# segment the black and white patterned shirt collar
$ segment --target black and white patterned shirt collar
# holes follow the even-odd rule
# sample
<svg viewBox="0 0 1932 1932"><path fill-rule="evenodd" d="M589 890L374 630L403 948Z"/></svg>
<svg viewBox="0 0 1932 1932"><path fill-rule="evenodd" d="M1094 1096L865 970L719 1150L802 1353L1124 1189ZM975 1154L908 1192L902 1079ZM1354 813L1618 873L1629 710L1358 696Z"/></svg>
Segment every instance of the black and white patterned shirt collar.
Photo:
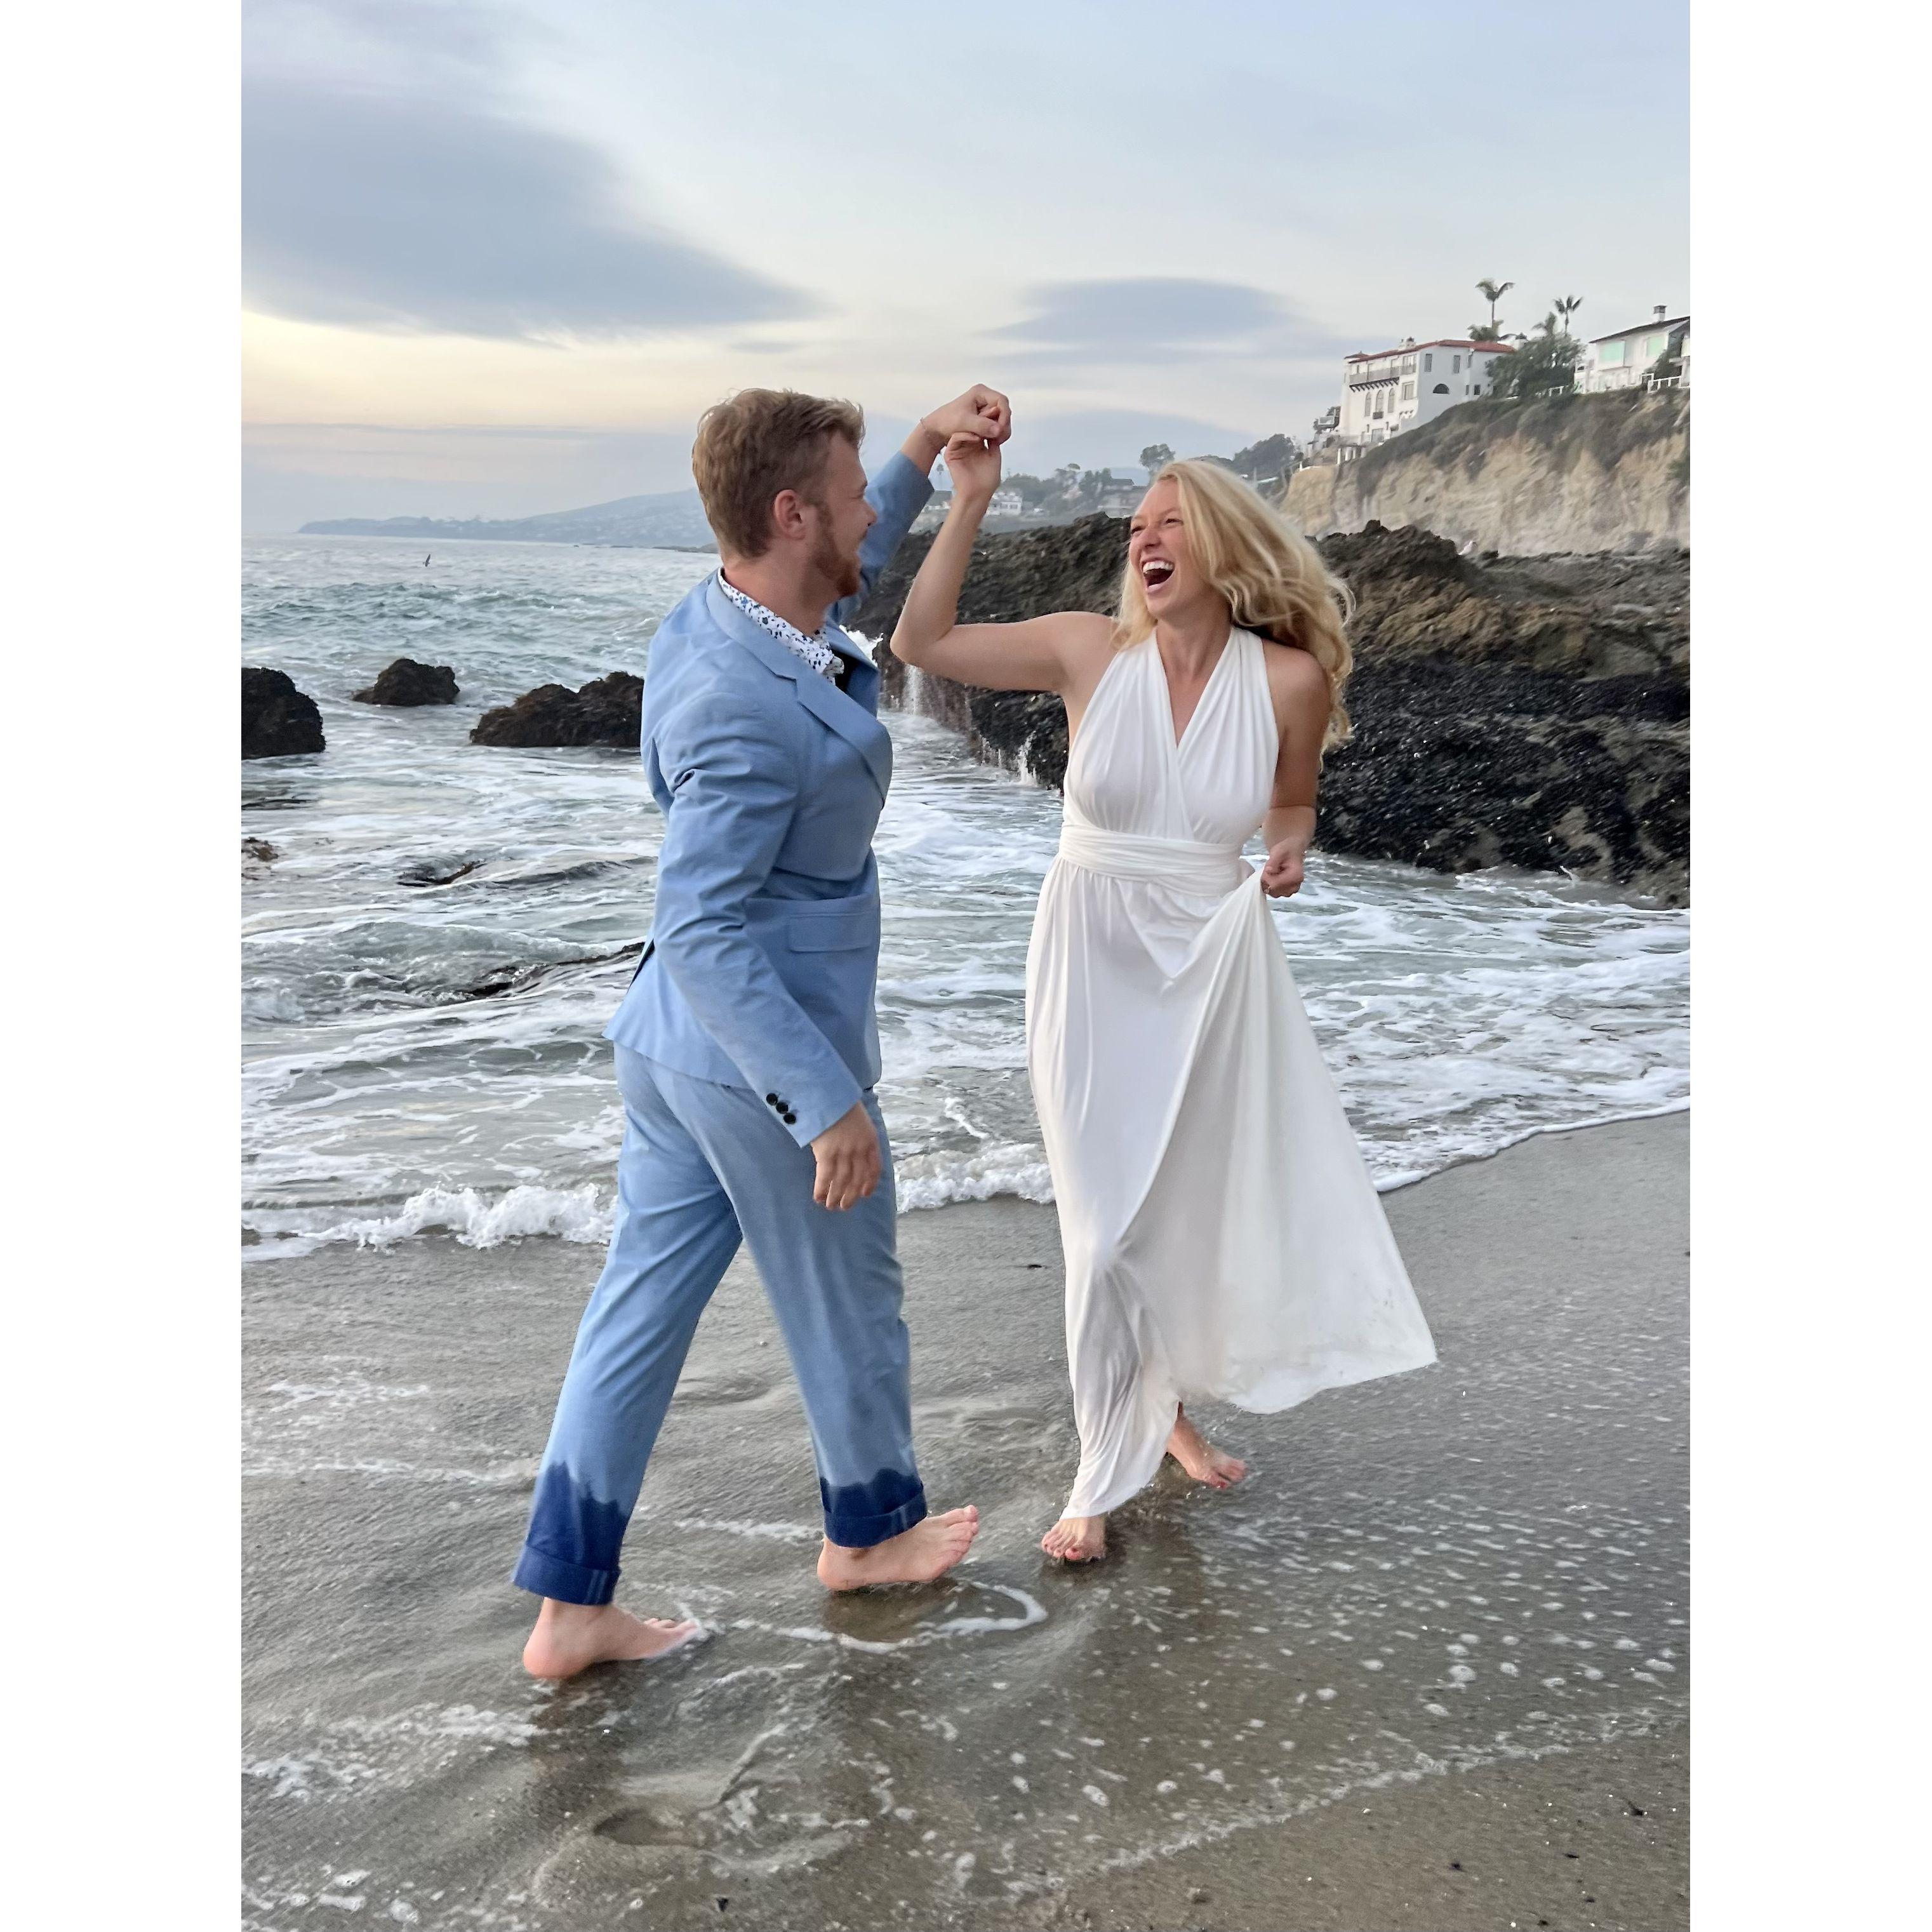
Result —
<svg viewBox="0 0 1932 1932"><path fill-rule="evenodd" d="M721 570L717 580L724 595L746 615L807 665L835 684L838 682L842 661L821 633L814 635L808 634L725 580Z"/></svg>

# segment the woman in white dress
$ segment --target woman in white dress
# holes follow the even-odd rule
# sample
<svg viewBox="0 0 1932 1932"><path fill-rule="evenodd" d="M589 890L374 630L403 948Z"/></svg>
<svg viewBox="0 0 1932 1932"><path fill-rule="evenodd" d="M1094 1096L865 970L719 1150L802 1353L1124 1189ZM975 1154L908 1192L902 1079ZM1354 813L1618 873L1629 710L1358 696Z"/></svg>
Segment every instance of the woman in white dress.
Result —
<svg viewBox="0 0 1932 1932"><path fill-rule="evenodd" d="M1347 595L1303 536L1233 475L1202 461L1172 462L1159 472L1133 518L1118 618L1065 611L1007 625L958 625L957 602L974 537L1000 474L998 449L959 439L945 453L956 489L949 514L917 576L891 642L905 664L979 687L1055 691L1065 701L1070 740L1060 846L1040 896L1027 968L1028 1059L1063 1233L1069 1363L1082 1456L1067 1504L1042 1546L1069 1562L1103 1554L1106 1515L1144 1486L1169 1453L1196 1480L1225 1488L1245 1467L1202 1438L1184 1405L1210 1398L1270 1413L1329 1388L1430 1364L1434 1346L1302 1006L1265 903L1300 886L1324 748L1346 734ZM1240 855L1258 828L1268 855L1258 873Z"/></svg>

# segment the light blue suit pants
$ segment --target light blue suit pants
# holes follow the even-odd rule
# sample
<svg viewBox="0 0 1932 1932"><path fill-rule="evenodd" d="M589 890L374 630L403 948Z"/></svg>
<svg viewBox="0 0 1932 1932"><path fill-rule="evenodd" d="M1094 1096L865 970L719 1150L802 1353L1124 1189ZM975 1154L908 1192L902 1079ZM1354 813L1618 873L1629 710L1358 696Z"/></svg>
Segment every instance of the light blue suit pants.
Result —
<svg viewBox="0 0 1932 1932"><path fill-rule="evenodd" d="M604 1270L582 1318L542 1466L525 1547L513 1580L526 1590L569 1603L609 1602L619 1575L620 1547L648 1460L701 1313L742 1240L748 1244L794 1365L817 1462L826 1537L846 1547L867 1547L914 1526L927 1514L912 1448L908 1334L902 1317L891 1163L883 1119L869 1091L862 1097L880 1139L884 1172L873 1196L837 1213L812 1202L816 1161L750 1090L693 1078L620 1046L615 1057L626 1115L614 1231Z"/></svg>

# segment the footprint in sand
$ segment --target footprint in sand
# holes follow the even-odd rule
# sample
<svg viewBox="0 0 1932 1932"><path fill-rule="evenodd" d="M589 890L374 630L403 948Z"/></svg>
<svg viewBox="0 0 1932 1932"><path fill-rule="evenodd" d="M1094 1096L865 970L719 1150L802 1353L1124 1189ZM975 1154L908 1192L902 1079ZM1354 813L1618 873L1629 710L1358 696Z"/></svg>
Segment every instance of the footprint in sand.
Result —
<svg viewBox="0 0 1932 1932"><path fill-rule="evenodd" d="M727 1406L756 1402L772 1393L772 1384L760 1377L748 1373L688 1374L679 1382L674 1399L674 1406L700 1407Z"/></svg>

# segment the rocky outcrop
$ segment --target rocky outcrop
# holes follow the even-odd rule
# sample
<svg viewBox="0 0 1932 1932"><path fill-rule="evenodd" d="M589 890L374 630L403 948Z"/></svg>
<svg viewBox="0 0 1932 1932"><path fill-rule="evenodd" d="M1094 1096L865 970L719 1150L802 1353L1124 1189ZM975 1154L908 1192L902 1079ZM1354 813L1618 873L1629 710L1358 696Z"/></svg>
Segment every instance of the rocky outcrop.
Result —
<svg viewBox="0 0 1932 1932"><path fill-rule="evenodd" d="M1015 622L1057 609L1112 610L1120 586L1126 554L1127 520L1096 513L1066 524L1010 535L982 535L975 543L959 605L960 618L968 622ZM912 580L934 540L931 533L920 533L902 542L854 621L868 635L890 635Z"/></svg>
<svg viewBox="0 0 1932 1932"><path fill-rule="evenodd" d="M546 684L525 694L512 704L486 711L470 735L473 743L499 747L538 748L609 746L636 749L640 742L643 680L621 670L587 683L574 692L560 684Z"/></svg>
<svg viewBox="0 0 1932 1932"><path fill-rule="evenodd" d="M1322 849L1459 872L1498 864L1568 871L1682 902L1688 894L1688 553L1471 559L1427 530L1370 526L1319 546L1357 599L1351 631L1358 665L1347 695L1355 732L1325 760L1317 842ZM1125 555L1126 524L1098 517L1063 529L982 540L960 602L965 621L1006 621L1056 608L1108 609ZM1048 694L984 692L908 670L880 648L887 699L961 728L983 754L1057 788L1064 778L1067 735L1060 700ZM856 620L868 634L888 636L927 543L906 543Z"/></svg>
<svg viewBox="0 0 1932 1932"><path fill-rule="evenodd" d="M394 660L381 672L371 686L352 694L355 702L399 707L449 704L455 702L460 692L454 674L452 667L432 665L405 657Z"/></svg>
<svg viewBox="0 0 1932 1932"><path fill-rule="evenodd" d="M1360 530L1371 520L1420 526L1448 538L1456 546L1522 555L1561 552L1640 552L1684 546L1689 541L1689 393L1568 394L1524 403L1488 398L1469 401L1341 465L1312 464L1292 476L1285 507L1311 536Z"/></svg>
<svg viewBox="0 0 1932 1932"><path fill-rule="evenodd" d="M1324 760L1316 840L1321 848L1457 873L1497 865L1564 871L1584 878L1616 882L1676 904L1688 898L1688 740L1680 692L1639 680L1576 680L1547 673L1397 664L1366 667L1348 692L1355 731Z"/></svg>
<svg viewBox="0 0 1932 1932"><path fill-rule="evenodd" d="M320 710L313 699L298 689L286 674L268 668L244 667L242 672L242 757L245 759L320 752L326 748Z"/></svg>

